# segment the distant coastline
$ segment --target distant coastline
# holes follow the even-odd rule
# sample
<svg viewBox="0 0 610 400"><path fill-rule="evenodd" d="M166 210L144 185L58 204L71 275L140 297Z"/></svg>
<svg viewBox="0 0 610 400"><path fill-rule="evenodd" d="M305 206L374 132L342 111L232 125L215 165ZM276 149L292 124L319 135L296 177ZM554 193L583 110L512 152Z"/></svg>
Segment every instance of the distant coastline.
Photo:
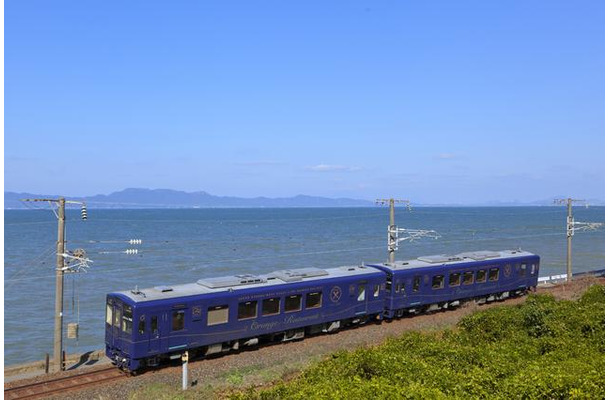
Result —
<svg viewBox="0 0 610 400"><path fill-rule="evenodd" d="M166 189L152 189L131 188L105 195L100 194L93 196L77 197L65 196L71 199L86 202L89 208L106 209L156 209L160 208L173 209L222 208L300 208L349 207L375 207L375 202L371 200L344 198L332 198L302 195L283 198L275 198L263 197L247 198L213 195L203 191L195 192L188 192ZM473 204L460 204L452 203L440 204L412 203L416 206L435 207L511 207L534 206L553 206L553 198L529 202L485 202ZM27 193L19 193L7 191L4 194L4 210L11 210L30 209L21 200L25 198L57 198L59 195L50 195ZM588 202L588 206L604 206L604 201L591 198ZM566 196L556 196L557 198Z"/></svg>

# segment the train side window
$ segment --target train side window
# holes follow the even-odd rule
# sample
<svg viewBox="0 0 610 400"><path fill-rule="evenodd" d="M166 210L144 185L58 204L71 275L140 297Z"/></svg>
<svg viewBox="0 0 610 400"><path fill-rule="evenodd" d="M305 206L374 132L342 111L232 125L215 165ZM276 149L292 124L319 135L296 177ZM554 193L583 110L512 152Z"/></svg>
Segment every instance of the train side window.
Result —
<svg viewBox="0 0 610 400"><path fill-rule="evenodd" d="M470 285L474 283L474 272L472 271L466 271L468 272L464 272L463 277L462 284L465 285Z"/></svg>
<svg viewBox="0 0 610 400"><path fill-rule="evenodd" d="M373 296L374 297L378 297L380 293L380 289L381 285L374 285Z"/></svg>
<svg viewBox="0 0 610 400"><path fill-rule="evenodd" d="M498 281L499 277L499 268L491 268L489 272L489 281Z"/></svg>
<svg viewBox="0 0 610 400"><path fill-rule="evenodd" d="M247 302L243 302L238 304L238 320L240 320L256 318L257 314L257 301L251 301Z"/></svg>
<svg viewBox="0 0 610 400"><path fill-rule="evenodd" d="M280 306L280 299L278 298L271 298L269 299L264 299L262 302L262 315L265 316L271 315L275 315L279 314Z"/></svg>
<svg viewBox="0 0 610 400"><path fill-rule="evenodd" d="M412 286L413 292L418 292L420 287L421 281L421 276L415 276L413 280L413 288Z"/></svg>
<svg viewBox="0 0 610 400"><path fill-rule="evenodd" d="M432 289L440 289L444 287L444 275L437 275L433 277L432 282Z"/></svg>
<svg viewBox="0 0 610 400"><path fill-rule="evenodd" d="M404 282L400 284L400 292L404 294L405 293L406 293L405 287L405 283Z"/></svg>
<svg viewBox="0 0 610 400"><path fill-rule="evenodd" d="M476 282L478 283L482 283L486 282L487 278L487 271L485 270L478 270L476 276Z"/></svg>
<svg viewBox="0 0 610 400"><path fill-rule="evenodd" d="M320 292L314 292L312 293L308 293L306 296L306 309L318 308L321 307L322 299L322 293Z"/></svg>
<svg viewBox="0 0 610 400"><path fill-rule="evenodd" d="M297 294L299 295L295 295L289 296L285 298L285 302L284 311L287 312L293 312L300 311L301 309L301 302L302 294Z"/></svg>
<svg viewBox="0 0 610 400"><path fill-rule="evenodd" d="M392 286L392 275L388 273L387 275L386 284L386 288L385 286L386 291L391 292Z"/></svg>
<svg viewBox="0 0 610 400"><path fill-rule="evenodd" d="M108 325L112 325L113 317L113 313L112 315L113 310L112 308L112 304L107 304L106 313L106 322Z"/></svg>
<svg viewBox="0 0 610 400"><path fill-rule="evenodd" d="M158 331L158 321L157 316L152 316L151 319L151 330L154 334L155 333Z"/></svg>
<svg viewBox="0 0 610 400"><path fill-rule="evenodd" d="M460 273L451 273L449 277L449 286L459 286L460 284Z"/></svg>
<svg viewBox="0 0 610 400"><path fill-rule="evenodd" d="M132 308L129 306L125 306L124 309L122 319L122 331L128 334L132 333L133 316L132 312Z"/></svg>
<svg viewBox="0 0 610 400"><path fill-rule="evenodd" d="M172 316L172 331L176 331L183 330L185 322L184 323L185 317L184 319L185 314L184 310L181 310L177 311L173 311Z"/></svg>
<svg viewBox="0 0 610 400"><path fill-rule="evenodd" d="M145 315L141 315L139 320L138 329L139 334L144 334L145 332Z"/></svg>
<svg viewBox="0 0 610 400"><path fill-rule="evenodd" d="M526 263L522 263L520 266L519 275L523 277L524 276L525 276L527 268L527 264Z"/></svg>
<svg viewBox="0 0 610 400"><path fill-rule="evenodd" d="M229 310L228 305L223 305L219 306L208 307L207 322L208 326L216 325L226 323L228 322Z"/></svg>
<svg viewBox="0 0 610 400"><path fill-rule="evenodd" d="M192 311L192 321L200 321L202 318L202 310L201 306L193 306Z"/></svg>

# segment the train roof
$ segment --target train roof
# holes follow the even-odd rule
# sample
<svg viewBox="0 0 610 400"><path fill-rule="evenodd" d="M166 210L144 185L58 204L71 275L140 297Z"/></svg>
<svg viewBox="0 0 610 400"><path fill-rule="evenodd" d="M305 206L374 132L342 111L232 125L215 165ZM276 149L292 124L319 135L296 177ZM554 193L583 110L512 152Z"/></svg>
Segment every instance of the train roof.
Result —
<svg viewBox="0 0 610 400"><path fill-rule="evenodd" d="M488 261L501 260L511 258L527 256L532 256L535 254L519 249L517 250L511 250L493 251L485 250L479 251L465 252L453 255L448 255L444 254L438 255L423 256L418 258L404 261L397 261L392 263L372 264L375 266L387 268L394 270L402 270L440 266L449 265L458 265L464 263L479 261Z"/></svg>
<svg viewBox="0 0 610 400"><path fill-rule="evenodd" d="M152 288L130 290L111 293L111 295L122 294L137 303L155 300L177 298L187 296L216 293L230 292L255 288L272 287L290 283L302 282L321 283L325 280L344 277L355 277L382 272L375 268L362 265L360 266L347 266L324 269L312 267L307 268L280 270L264 275L257 275L245 274L201 279L194 283L171 285L156 286Z"/></svg>

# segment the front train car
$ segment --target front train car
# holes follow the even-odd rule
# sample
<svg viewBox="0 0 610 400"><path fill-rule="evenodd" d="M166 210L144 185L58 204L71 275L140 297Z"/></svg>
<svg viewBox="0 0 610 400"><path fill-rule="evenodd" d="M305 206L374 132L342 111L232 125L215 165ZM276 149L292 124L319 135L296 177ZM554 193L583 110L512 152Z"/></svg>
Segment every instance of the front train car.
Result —
<svg viewBox="0 0 610 400"><path fill-rule="evenodd" d="M277 271L262 276L242 275L202 279L193 283L110 293L107 297L106 328L106 355L120 368L131 371L145 367L159 365L163 360L179 358L187 349L190 357L198 357L235 350L267 341L284 341L300 339L307 335L332 332L345 326L363 323L372 319L381 320L385 302L385 274L375 268L363 266L328 268L330 269L310 268Z"/></svg>

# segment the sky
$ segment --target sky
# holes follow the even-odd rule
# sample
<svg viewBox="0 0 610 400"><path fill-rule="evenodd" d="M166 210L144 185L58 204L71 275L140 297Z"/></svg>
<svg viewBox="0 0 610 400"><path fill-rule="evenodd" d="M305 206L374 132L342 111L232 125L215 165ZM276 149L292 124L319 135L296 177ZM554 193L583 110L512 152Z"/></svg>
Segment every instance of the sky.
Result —
<svg viewBox="0 0 610 400"><path fill-rule="evenodd" d="M161 188L239 197L286 197L300 194L365 199L384 197L407 198L414 202L467 204L491 201L531 201L562 196L604 200L604 1L297 1L129 1L78 2L5 0L5 191L76 196L106 194L128 188Z"/></svg>

